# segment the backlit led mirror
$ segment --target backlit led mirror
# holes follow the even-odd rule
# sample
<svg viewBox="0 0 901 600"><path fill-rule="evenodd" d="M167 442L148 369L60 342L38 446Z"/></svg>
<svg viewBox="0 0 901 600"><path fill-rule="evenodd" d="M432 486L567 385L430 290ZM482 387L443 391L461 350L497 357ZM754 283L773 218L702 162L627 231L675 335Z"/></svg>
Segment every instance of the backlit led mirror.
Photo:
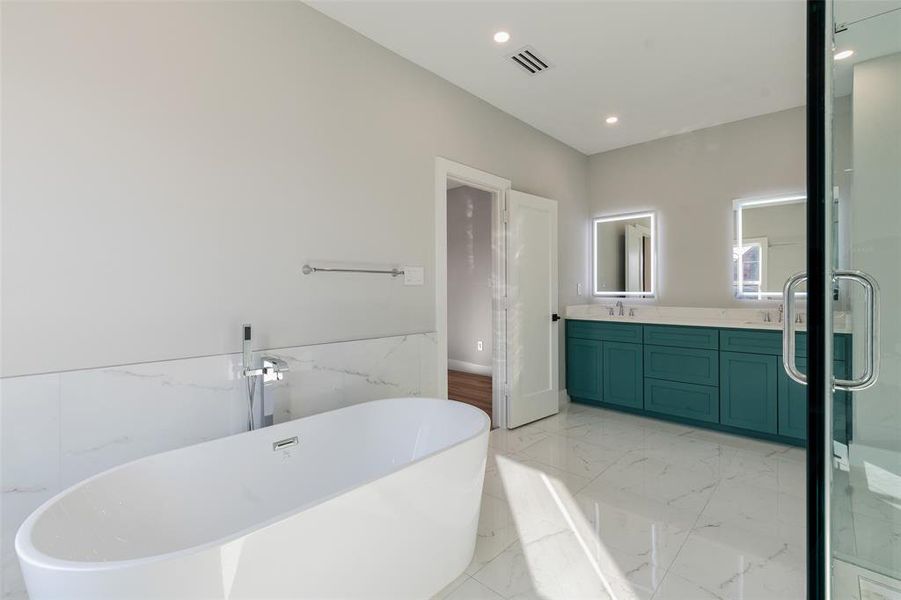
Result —
<svg viewBox="0 0 901 600"><path fill-rule="evenodd" d="M736 200L733 204L734 211L735 233L732 251L733 275L733 285L736 298L749 299L781 298L783 285L791 275L806 270L806 196L791 196L777 198Z"/></svg>
<svg viewBox="0 0 901 600"><path fill-rule="evenodd" d="M593 252L594 296L636 296L640 297L653 296L656 282L655 235L655 222L654 213L643 213L596 218L593 222Z"/></svg>

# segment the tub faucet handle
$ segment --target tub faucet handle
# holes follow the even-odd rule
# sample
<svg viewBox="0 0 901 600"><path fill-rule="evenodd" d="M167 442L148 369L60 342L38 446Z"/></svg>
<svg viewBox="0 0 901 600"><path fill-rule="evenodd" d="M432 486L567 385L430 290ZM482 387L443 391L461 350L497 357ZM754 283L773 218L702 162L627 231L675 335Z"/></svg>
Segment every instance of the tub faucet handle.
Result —
<svg viewBox="0 0 901 600"><path fill-rule="evenodd" d="M262 359L262 373L264 382L276 381L283 380L285 372L290 370L287 362L277 357L269 356L264 356Z"/></svg>

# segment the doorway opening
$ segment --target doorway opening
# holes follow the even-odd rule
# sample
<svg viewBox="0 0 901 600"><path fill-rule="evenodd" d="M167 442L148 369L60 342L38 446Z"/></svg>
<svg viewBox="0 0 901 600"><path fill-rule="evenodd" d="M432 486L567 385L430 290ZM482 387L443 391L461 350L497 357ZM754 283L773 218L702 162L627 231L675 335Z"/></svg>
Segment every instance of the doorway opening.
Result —
<svg viewBox="0 0 901 600"><path fill-rule="evenodd" d="M559 412L560 396L559 389L557 239L557 202L551 199L512 190L510 181L442 158L436 158L435 207L436 376L438 394L448 398L448 367L474 362L449 355L449 304L455 301L449 290L449 275L448 191L464 186L473 189L460 191L460 196L468 195L474 202L490 203L490 304L491 308L490 355L491 420L494 427L512 429ZM463 336L468 349L482 341L481 358L486 358L486 331L481 337ZM455 377L455 384L484 389L489 382L483 379L477 383ZM482 289L478 294L484 299L484 273L480 278ZM484 405L487 393L479 395ZM463 244L469 243L464 229ZM449 357L460 362L449 363Z"/></svg>
<svg viewBox="0 0 901 600"><path fill-rule="evenodd" d="M493 214L493 194L452 179L447 179L447 295L448 398L476 406L492 416L493 394L493 345L492 284L493 258L492 240Z"/></svg>
<svg viewBox="0 0 901 600"><path fill-rule="evenodd" d="M510 181L439 157L436 162L436 304L439 390L448 398L476 406L488 414L493 428L506 426L506 327L505 304L506 290L504 212Z"/></svg>

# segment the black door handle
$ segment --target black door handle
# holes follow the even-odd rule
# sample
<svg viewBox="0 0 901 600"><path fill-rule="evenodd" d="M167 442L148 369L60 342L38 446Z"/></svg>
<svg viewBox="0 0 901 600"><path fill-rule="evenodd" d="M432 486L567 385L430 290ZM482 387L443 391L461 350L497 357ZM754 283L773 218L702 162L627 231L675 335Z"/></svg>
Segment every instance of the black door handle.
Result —
<svg viewBox="0 0 901 600"><path fill-rule="evenodd" d="M561 317L556 313L553 313L551 317L552 322L554 322L559 321Z"/></svg>

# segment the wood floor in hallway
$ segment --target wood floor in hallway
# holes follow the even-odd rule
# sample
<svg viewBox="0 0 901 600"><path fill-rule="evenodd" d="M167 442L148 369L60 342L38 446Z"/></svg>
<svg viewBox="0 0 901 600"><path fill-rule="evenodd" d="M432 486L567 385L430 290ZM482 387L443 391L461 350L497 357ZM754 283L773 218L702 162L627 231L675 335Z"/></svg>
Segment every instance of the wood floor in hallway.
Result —
<svg viewBox="0 0 901 600"><path fill-rule="evenodd" d="M492 414L492 377L452 370L448 370L448 398L472 405L486 412L490 419Z"/></svg>

